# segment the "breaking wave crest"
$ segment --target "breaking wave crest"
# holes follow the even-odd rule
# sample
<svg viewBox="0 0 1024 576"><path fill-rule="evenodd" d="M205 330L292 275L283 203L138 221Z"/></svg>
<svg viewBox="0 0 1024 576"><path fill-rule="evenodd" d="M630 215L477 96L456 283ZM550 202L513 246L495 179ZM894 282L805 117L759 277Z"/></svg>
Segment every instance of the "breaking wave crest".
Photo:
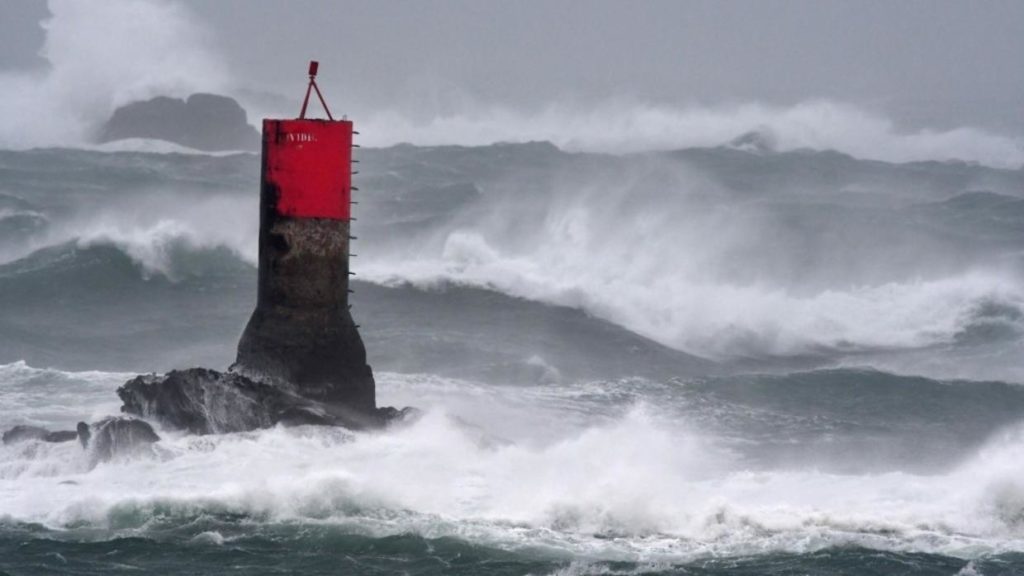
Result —
<svg viewBox="0 0 1024 576"><path fill-rule="evenodd" d="M974 321L976 311L987 302L996 302L1019 310L1024 304L1024 295L1012 277L982 273L970 273L955 277L821 291L807 296L772 285L738 285L695 281L685 272L664 271L651 274L622 263L567 262L562 252L547 260L542 252L529 259L502 255L478 235L454 234L447 239L441 260L417 260L398 272L374 264L363 270L364 276L389 285L409 281L428 288L449 281L498 290L521 297L583 308L675 348L717 357L740 356L747 354L800 354L822 349L912 348L952 342Z"/></svg>
<svg viewBox="0 0 1024 576"><path fill-rule="evenodd" d="M187 224L177 220L161 220L148 227L120 227L92 229L77 239L76 245L83 248L111 245L120 249L143 269L146 275L160 274L172 280L179 278L184 274L200 272L195 266L201 263L200 259L202 255L224 250L245 262L255 265L255 259L249 255L252 251L250 246L237 246L230 240L223 237L203 235Z"/></svg>

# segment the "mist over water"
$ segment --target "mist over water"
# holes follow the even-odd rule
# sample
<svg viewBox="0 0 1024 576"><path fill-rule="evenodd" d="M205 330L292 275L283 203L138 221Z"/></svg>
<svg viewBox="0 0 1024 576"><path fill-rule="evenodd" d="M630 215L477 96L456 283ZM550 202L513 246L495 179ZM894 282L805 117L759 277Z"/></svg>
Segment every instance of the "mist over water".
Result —
<svg viewBox="0 0 1024 576"><path fill-rule="evenodd" d="M860 158L893 162L958 160L1008 168L1024 166L1024 136L994 133L968 126L945 130L903 130L881 113L838 100L812 99L787 107L747 101L729 105L668 105L633 99L615 99L599 104L577 105L557 102L531 110L454 96L452 105L442 100L429 109L359 107L345 111L361 122L364 145L385 146L406 142L422 145L484 145L496 142L550 141L567 150L622 153L720 145L746 133L762 131L777 150L835 150ZM236 77L218 50L216 37L186 5L156 0L119 0L92 4L51 0L48 5L51 16L43 22L47 37L40 53L50 65L44 71L0 73L5 89L0 96L0 145L9 148L91 145L103 123L118 106L156 96L184 97L197 92L238 93L250 111L250 123L263 116L291 117L299 107L298 97L258 98ZM296 75L296 87L301 87L303 76Z"/></svg>
<svg viewBox="0 0 1024 576"><path fill-rule="evenodd" d="M50 65L45 70L25 72L0 72L0 82L5 86L0 101L0 145L6 148L28 148L40 146L79 146L92 142L99 127L118 106L160 95L185 96L198 91L223 91L231 85L229 72L214 50L201 25L185 7L169 2L126 0L87 3L59 0L50 0L47 5L52 16L43 22L47 37L40 53Z"/></svg>
<svg viewBox="0 0 1024 576"><path fill-rule="evenodd" d="M689 106L679 107L631 102L613 102L589 108L555 104L531 113L498 106L482 106L476 112L438 115L424 118L388 111L363 113L367 144L380 146L403 142L425 145L483 145L495 142L550 141L567 150L624 153L719 145L750 132L762 132L776 149L783 151L802 149L835 150L865 159L899 162L954 159L1013 169L1024 165L1024 139L1018 136L995 134L968 127L945 131L903 131L886 117L843 102L814 100L787 107L750 103L716 107Z"/></svg>

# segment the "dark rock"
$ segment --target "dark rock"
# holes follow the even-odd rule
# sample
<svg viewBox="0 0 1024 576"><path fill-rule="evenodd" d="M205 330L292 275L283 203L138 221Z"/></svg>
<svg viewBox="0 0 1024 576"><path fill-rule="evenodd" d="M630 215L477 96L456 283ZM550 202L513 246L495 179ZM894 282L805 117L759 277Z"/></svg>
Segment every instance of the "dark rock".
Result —
<svg viewBox="0 0 1024 576"><path fill-rule="evenodd" d="M123 417L108 417L90 426L83 422L79 422L76 431L61 431L51 432L41 427L25 425L15 426L3 434L3 444L10 444L30 441L57 442L68 442L78 439L88 451L90 468L101 462L106 462L118 457L148 454L152 445L160 439L151 426L142 420Z"/></svg>
<svg viewBox="0 0 1024 576"><path fill-rule="evenodd" d="M149 454L153 443L160 441L159 437L148 423L138 419L121 417L108 417L91 426L94 430L90 451L90 465L94 466L101 462L106 462L116 458L129 457Z"/></svg>
<svg viewBox="0 0 1024 576"><path fill-rule="evenodd" d="M377 409L377 413L382 420L387 423L398 422L409 422L417 420L422 416L422 412L418 409L414 407L407 407L400 409L388 406L389 407L381 407Z"/></svg>
<svg viewBox="0 0 1024 576"><path fill-rule="evenodd" d="M116 391L123 402L122 412L156 420L167 427L186 430L195 434L205 434L246 431L270 427L280 423L287 425L334 425L356 430L380 428L406 412L389 408L369 412L353 409L346 404L305 397L285 384L267 384L233 372L224 373L202 368L173 371L163 376L143 375L130 380Z"/></svg>
<svg viewBox="0 0 1024 576"><path fill-rule="evenodd" d="M78 433L75 431L57 431L47 434L43 440L47 442L51 442L55 443L72 441L78 438Z"/></svg>
<svg viewBox="0 0 1024 576"><path fill-rule="evenodd" d="M33 440L55 443L71 441L78 437L78 433L74 431L58 431L52 432L44 428L30 425L19 425L12 428L3 434L2 440L4 444L10 444Z"/></svg>
<svg viewBox="0 0 1024 576"><path fill-rule="evenodd" d="M269 406L260 405L256 399L269 396L273 391L260 389L261 385L232 374L221 374L212 370L196 368L187 370L170 372L164 376L150 375L138 376L118 389L117 393L124 403L121 411L154 419L168 427L187 430L196 434L204 434L252 429L270 425Z"/></svg>
<svg viewBox="0 0 1024 576"><path fill-rule="evenodd" d="M43 428L35 426L25 425L18 425L3 433L2 440L5 445L32 440L43 440L50 432Z"/></svg>
<svg viewBox="0 0 1024 576"><path fill-rule="evenodd" d="M78 438L83 448L83 449L88 448L89 443L91 438L91 433L89 425L84 422L79 422L76 427Z"/></svg>
<svg viewBox="0 0 1024 576"><path fill-rule="evenodd" d="M260 139L258 131L248 123L245 110L232 98L210 94L193 94L186 100L164 97L157 97L147 101L130 103L117 109L101 130L98 141L102 143L130 138L145 138L163 140L205 151L242 150L258 150Z"/></svg>

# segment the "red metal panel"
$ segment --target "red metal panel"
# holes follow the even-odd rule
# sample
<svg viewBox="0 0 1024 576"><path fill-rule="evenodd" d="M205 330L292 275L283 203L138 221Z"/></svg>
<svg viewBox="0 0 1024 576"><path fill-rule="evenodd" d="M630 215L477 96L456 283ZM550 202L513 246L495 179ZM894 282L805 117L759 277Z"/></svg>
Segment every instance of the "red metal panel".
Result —
<svg viewBox="0 0 1024 576"><path fill-rule="evenodd" d="M282 216L308 218L350 219L352 125L350 121L303 120L277 120L265 119L263 123L264 154L263 165L264 184L277 188L276 212Z"/></svg>

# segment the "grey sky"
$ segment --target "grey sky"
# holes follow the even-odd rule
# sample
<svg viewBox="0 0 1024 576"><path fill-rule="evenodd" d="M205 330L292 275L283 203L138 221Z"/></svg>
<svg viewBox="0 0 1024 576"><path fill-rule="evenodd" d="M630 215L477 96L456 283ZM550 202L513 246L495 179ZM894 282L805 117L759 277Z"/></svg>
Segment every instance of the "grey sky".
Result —
<svg viewBox="0 0 1024 576"><path fill-rule="evenodd" d="M442 2L281 2L232 0L225 2L193 1L192 6L223 35L222 44L244 76L270 86L285 86L295 62L314 54L333 67L344 67L347 89L359 97L410 104L422 96L462 90L484 101L534 105L555 99L604 99L623 95L666 103L756 101L783 104L819 97L848 101L886 111L912 124L976 124L998 129L1001 124L1024 126L1024 1L1004 1L718 1L549 1L482 2L477 0Z"/></svg>
<svg viewBox="0 0 1024 576"><path fill-rule="evenodd" d="M888 114L907 127L942 129L969 124L1004 133L1024 133L1024 0L932 1L611 1L358 1L183 0L207 26L242 87L290 94L301 89L301 71L307 58L317 57L324 63L323 81L333 103L430 111L458 106L467 100L528 108L554 101L589 103L624 97L659 104L715 104L753 101L784 105L818 97L848 102ZM0 10L0 66L8 68L40 65L35 53L42 38L35 22L46 10L38 0L8 0Z"/></svg>

